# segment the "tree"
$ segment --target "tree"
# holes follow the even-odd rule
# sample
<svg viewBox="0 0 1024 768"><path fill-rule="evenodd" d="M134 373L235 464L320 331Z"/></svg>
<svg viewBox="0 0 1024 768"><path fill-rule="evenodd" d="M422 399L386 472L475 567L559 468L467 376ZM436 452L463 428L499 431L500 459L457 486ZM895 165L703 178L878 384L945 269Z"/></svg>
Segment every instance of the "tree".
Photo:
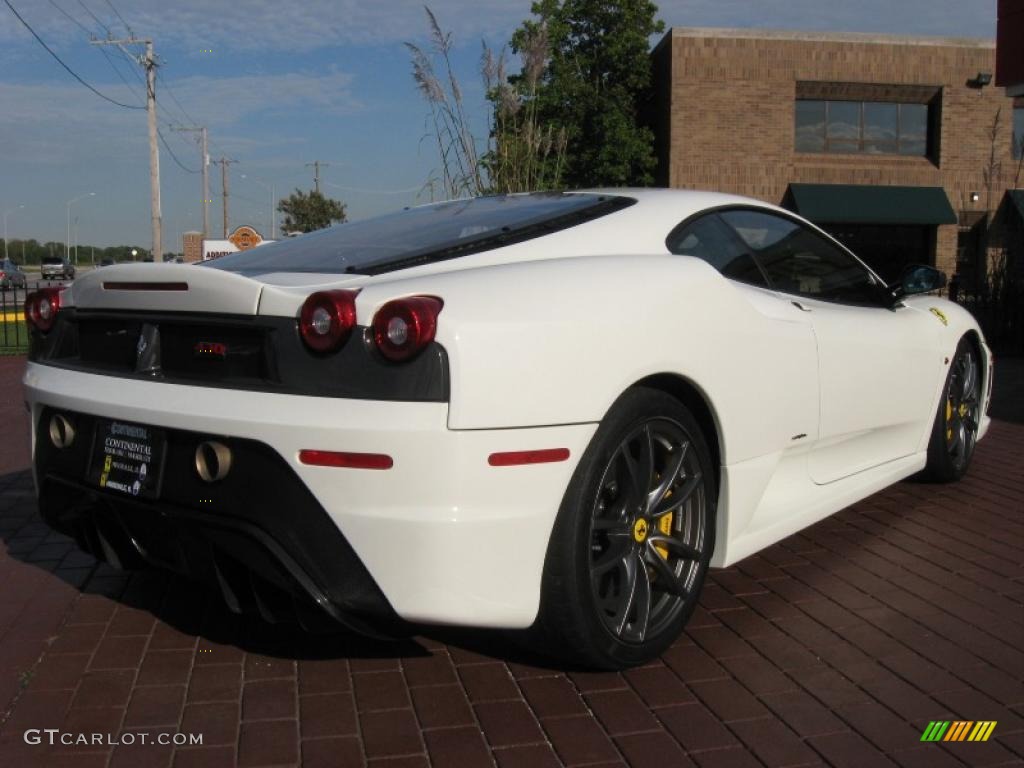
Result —
<svg viewBox="0 0 1024 768"><path fill-rule="evenodd" d="M460 85L451 63L452 35L442 29L430 7L426 9L430 33L430 47L405 43L412 56L414 82L430 106L425 139L430 137L436 142L440 164L427 183L433 200L434 185L440 182L445 199L472 195L511 193L562 186L560 176L567 136L564 128L539 123L536 111L536 89L540 75L549 57L548 42L543 30L526 38L521 50L522 74L511 78L506 71L506 49L497 54L485 43L480 67L491 108L486 150L480 155L477 140L470 127Z"/></svg>
<svg viewBox="0 0 1024 768"><path fill-rule="evenodd" d="M424 7L430 28L431 47L427 50L411 42L404 43L412 57L414 81L429 105L428 130L436 141L441 163L440 172L445 198L452 199L467 195L482 194L486 189L482 174L475 139L471 131L464 105L462 91L451 63L452 34L442 30L436 17L429 7ZM439 76L435 60L439 60L441 72ZM427 182L432 185L436 177Z"/></svg>
<svg viewBox="0 0 1024 768"><path fill-rule="evenodd" d="M632 185L651 184L656 163L653 131L641 123L640 114L650 96L651 78L649 38L664 31L664 23L656 18L657 6L649 0L537 0L530 9L537 18L528 20L513 34L512 47L517 54L529 50L538 38L546 38L550 55L535 90L536 123L565 130L567 143L561 176L569 187Z"/></svg>
<svg viewBox="0 0 1024 768"><path fill-rule="evenodd" d="M308 232L329 227L333 222L344 222L346 218L346 205L340 201L326 197L316 191L305 193L298 189L291 195L279 201L277 210L285 215L283 230L288 231Z"/></svg>
<svg viewBox="0 0 1024 768"><path fill-rule="evenodd" d="M538 109L537 90L541 75L549 58L550 49L545 28L541 26L524 37L519 51L522 67L520 74L512 77L507 76L504 49L497 56L485 44L481 67L488 99L491 103L491 119L487 152L480 161L487 171L490 193L510 193L562 187L562 173L567 145L567 133L565 127L541 123Z"/></svg>

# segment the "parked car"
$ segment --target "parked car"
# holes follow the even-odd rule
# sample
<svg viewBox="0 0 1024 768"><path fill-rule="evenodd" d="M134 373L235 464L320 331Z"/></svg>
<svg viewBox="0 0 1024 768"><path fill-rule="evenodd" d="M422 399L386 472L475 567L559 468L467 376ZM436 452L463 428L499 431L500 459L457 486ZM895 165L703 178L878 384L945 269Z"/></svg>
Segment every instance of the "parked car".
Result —
<svg viewBox="0 0 1024 768"><path fill-rule="evenodd" d="M41 266L41 277L45 280L70 280L74 279L76 270L74 265L70 263L67 259L60 257L44 257Z"/></svg>
<svg viewBox="0 0 1024 768"><path fill-rule="evenodd" d="M27 278L25 274L15 262L9 259L0 259L0 289L5 291L12 288L27 288Z"/></svg>
<svg viewBox="0 0 1024 768"><path fill-rule="evenodd" d="M731 195L672 190L616 190L498 196L425 205L224 256L198 267L121 265L86 275L66 291L40 290L27 301L34 339L24 381L35 433L33 458L43 518L101 559L125 567L149 563L211 580L230 608L310 626L325 618L364 631L416 622L532 630L577 664L614 669L647 662L674 642L695 606L709 567L726 567L911 474L954 482L968 470L976 443L987 430L993 356L969 313L934 294L945 278L930 266L915 266L889 286L857 257L816 226L781 208Z"/></svg>

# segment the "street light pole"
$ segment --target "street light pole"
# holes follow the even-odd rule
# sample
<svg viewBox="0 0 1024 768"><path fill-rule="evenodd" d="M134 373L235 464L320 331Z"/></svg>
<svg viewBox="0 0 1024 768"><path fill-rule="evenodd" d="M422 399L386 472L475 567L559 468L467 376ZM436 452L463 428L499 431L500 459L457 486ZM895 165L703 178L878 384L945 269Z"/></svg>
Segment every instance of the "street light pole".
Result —
<svg viewBox="0 0 1024 768"><path fill-rule="evenodd" d="M70 259L71 215L71 205L76 202L87 197L95 196L96 192L90 192L72 199L67 202L67 225L66 240L65 244L66 248L66 260L70 263Z"/></svg>
<svg viewBox="0 0 1024 768"><path fill-rule="evenodd" d="M7 218L9 214L17 210L25 208L23 204L4 212L3 218L4 224L4 255L5 261L8 257L8 237Z"/></svg>

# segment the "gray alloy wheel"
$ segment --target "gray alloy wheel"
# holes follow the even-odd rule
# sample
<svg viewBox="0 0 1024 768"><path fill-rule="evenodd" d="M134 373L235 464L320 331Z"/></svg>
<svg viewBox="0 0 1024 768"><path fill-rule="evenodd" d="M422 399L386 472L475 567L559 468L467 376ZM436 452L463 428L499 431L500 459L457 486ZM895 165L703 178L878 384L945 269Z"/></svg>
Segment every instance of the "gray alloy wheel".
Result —
<svg viewBox="0 0 1024 768"><path fill-rule="evenodd" d="M623 394L607 413L574 472L552 531L543 577L540 613L534 630L549 650L575 663L602 669L619 669L651 661L676 640L696 605L714 546L716 479L709 450L694 417L682 403L664 392L636 387Z"/></svg>
<svg viewBox="0 0 1024 768"><path fill-rule="evenodd" d="M982 382L980 362L980 356L973 342L965 338L960 341L952 361L934 424L928 451L927 475L940 482L956 481L963 476L970 464L974 451L981 419Z"/></svg>
<svg viewBox="0 0 1024 768"><path fill-rule="evenodd" d="M947 392L946 405L946 442L951 461L955 469L962 473L969 462L975 446L980 420L980 371L974 350L968 345L956 355L952 365L950 385Z"/></svg>
<svg viewBox="0 0 1024 768"><path fill-rule="evenodd" d="M659 635L683 607L694 588L706 544L706 491L703 473L687 432L679 423L657 417L644 422L622 440L604 470L593 505L590 532L590 574L592 593L607 630L625 642L642 643L648 634Z"/></svg>

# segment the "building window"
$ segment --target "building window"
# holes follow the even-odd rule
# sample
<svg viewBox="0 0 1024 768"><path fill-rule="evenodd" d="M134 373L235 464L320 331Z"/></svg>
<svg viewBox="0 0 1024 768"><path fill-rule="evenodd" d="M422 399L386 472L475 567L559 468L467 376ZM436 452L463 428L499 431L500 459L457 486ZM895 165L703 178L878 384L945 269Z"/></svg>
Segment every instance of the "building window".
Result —
<svg viewBox="0 0 1024 768"><path fill-rule="evenodd" d="M1014 107L1013 114L1013 156L1020 159L1024 153L1024 106Z"/></svg>
<svg viewBox="0 0 1024 768"><path fill-rule="evenodd" d="M795 147L798 152L833 153L896 154L924 157L928 152L929 105L920 103L909 103L800 99L795 102Z"/></svg>

